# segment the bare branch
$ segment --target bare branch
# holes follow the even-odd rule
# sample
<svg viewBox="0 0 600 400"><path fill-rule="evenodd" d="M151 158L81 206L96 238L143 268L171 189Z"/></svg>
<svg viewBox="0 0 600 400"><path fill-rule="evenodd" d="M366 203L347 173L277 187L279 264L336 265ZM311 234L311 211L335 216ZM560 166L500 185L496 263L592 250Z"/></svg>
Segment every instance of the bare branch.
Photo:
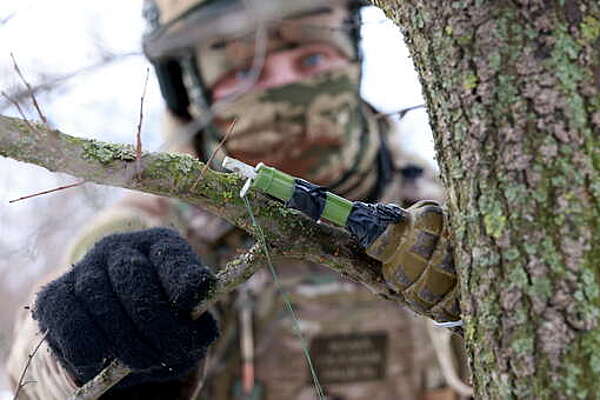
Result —
<svg viewBox="0 0 600 400"><path fill-rule="evenodd" d="M35 126L41 135L36 134L23 120L0 116L0 155L42 166L48 169L77 176L90 182L127 188L179 199L210 211L252 234L253 227L243 202L238 194L244 181L236 174L224 174L207 169L201 182L195 186L198 177L206 165L188 154L144 153L141 159L141 173L130 178L135 168L135 150L133 146L112 144L69 136L42 126ZM401 301L401 296L393 293L385 283L381 274L381 265L367 256L346 232L326 224L315 224L312 220L273 201L262 195L251 191L248 196L259 224L263 227L274 254L323 264L367 286L376 294L387 298L394 297Z"/></svg>
<svg viewBox="0 0 600 400"><path fill-rule="evenodd" d="M203 169L195 184L194 183L194 188L200 181L203 177L218 151L220 150L227 141L229 137L233 131L237 122L237 117L231 124L229 129L226 134L222 139L215 149L212 152L212 153L206 162L206 164Z"/></svg>
<svg viewBox="0 0 600 400"><path fill-rule="evenodd" d="M107 391L113 386L129 374L131 370L117 360L114 360L103 370L90 381L86 384L77 390L75 392L68 400L95 400Z"/></svg>
<svg viewBox="0 0 600 400"><path fill-rule="evenodd" d="M13 53L9 53L13 62L13 66L16 72L27 89L28 93L37 112L42 122L46 125L49 124L39 105L35 96L32 88L28 81L25 78L18 65Z"/></svg>
<svg viewBox="0 0 600 400"><path fill-rule="evenodd" d="M146 74L142 94L140 101L139 119L137 128L136 137L136 146L135 144L136 152L136 174L139 174L141 170L141 163L140 165L143 150L142 145L141 133L143 120L143 114L144 104L146 93L149 75L149 68L146 68Z"/></svg>
<svg viewBox="0 0 600 400"><path fill-rule="evenodd" d="M62 186L52 189L25 196L15 199L9 201L9 203L13 203L46 194L52 193L57 191L61 191L67 189L80 186L81 185L85 183L85 181L81 181L76 183L68 185Z"/></svg>
<svg viewBox="0 0 600 400"><path fill-rule="evenodd" d="M217 147L215 148L210 156L206 162L205 170L210 165L217 153L224 145L234 130L238 120L234 119L229 128L226 134L219 143ZM205 172L203 169L203 173Z"/></svg>
<svg viewBox="0 0 600 400"><path fill-rule="evenodd" d="M47 334L44 334L32 352L28 355L26 364L23 369L18 381L17 388L14 395L13 400L17 400L20 393L22 389L26 384L31 383L31 381L24 382L24 378L33 358L38 351L42 344L46 338Z"/></svg>
<svg viewBox="0 0 600 400"><path fill-rule="evenodd" d="M138 164L141 159L142 153L142 146L141 133L143 118L143 113L144 103L147 87L149 75L149 68L146 68L146 75L142 95L140 101L140 105L139 120L137 129L136 140L136 160Z"/></svg>
<svg viewBox="0 0 600 400"><path fill-rule="evenodd" d="M36 131L35 127L34 127L26 116L18 101L17 101L12 98L6 93L2 90L1 94L4 98L8 100L8 102L14 105L18 112L21 116L23 120L28 126L32 131Z"/></svg>
<svg viewBox="0 0 600 400"><path fill-rule="evenodd" d="M102 58L100 61L90 65L65 74L48 76L43 77L42 82L39 83L32 86L30 90L22 90L9 93L9 97L13 100L0 104L0 112L6 109L15 102L20 103L32 94L37 95L41 93L48 92L67 81L85 73L91 72L97 69L133 56L139 56L142 54L138 52L128 52L130 53L112 54L111 56Z"/></svg>
<svg viewBox="0 0 600 400"><path fill-rule="evenodd" d="M232 261L228 262L217 274L217 283L211 294L200 304L196 306L192 312L192 318L196 319L206 311L213 304L224 295L230 292L247 280L262 266L265 259L260 244L257 242L252 248Z"/></svg>

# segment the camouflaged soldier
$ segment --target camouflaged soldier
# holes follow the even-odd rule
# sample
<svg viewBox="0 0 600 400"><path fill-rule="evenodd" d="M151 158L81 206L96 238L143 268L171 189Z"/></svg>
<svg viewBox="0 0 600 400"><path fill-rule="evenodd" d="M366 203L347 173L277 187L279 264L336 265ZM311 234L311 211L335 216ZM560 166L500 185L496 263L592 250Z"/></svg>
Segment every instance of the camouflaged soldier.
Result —
<svg viewBox="0 0 600 400"><path fill-rule="evenodd" d="M211 287L214 277L204 264L217 270L241 248L249 245L249 238L226 222L186 203L135 193L98 217L76 240L63 265L37 296L34 318L24 312L16 328L16 337L8 367L15 384L31 349L39 339L39 331L48 332L45 343L32 362L28 373L37 383L26 386L22 399L62 399L97 373L114 356L136 371L101 398L111 399L314 399L314 389L301 345L269 275L261 270L242 288L197 321L188 321L190 307ZM173 148L206 159L215 152L214 165L226 154L252 164L260 161L318 184L350 199L410 204L419 199L440 199L442 194L429 169L398 148L389 124L360 98L359 2L344 0L244 1L230 0L146 0L144 14L150 25L144 41L146 54L154 64L167 106L167 137ZM344 280L320 266L289 260L277 260L281 281L292 299L320 381L329 400L452 399L456 397L443 380L427 331L426 322L394 304L380 301L358 285ZM218 146L235 120L236 125L222 149ZM217 337L215 319L220 327L220 336L207 352L207 345Z"/></svg>

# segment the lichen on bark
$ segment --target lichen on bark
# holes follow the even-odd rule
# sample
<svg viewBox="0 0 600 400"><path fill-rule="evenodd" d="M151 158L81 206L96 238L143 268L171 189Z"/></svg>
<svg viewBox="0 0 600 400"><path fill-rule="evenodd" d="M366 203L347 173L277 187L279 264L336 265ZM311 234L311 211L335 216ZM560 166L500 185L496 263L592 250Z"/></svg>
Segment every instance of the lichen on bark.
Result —
<svg viewBox="0 0 600 400"><path fill-rule="evenodd" d="M375 0L401 27L418 70L436 139L436 147L447 192L461 285L466 340L477 393L480 398L556 399L590 398L600 391L600 380L596 379L600 360L593 350L599 339L600 244L596 238L600 232L600 74L600 4L596 1L500 1L471 0L448 2Z"/></svg>

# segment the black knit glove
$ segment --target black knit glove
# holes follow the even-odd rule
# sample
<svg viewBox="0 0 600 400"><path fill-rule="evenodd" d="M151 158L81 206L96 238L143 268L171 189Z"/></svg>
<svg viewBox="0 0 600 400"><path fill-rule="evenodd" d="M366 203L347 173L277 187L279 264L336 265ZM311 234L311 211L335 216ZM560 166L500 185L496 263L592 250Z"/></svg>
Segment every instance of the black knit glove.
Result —
<svg viewBox="0 0 600 400"><path fill-rule="evenodd" d="M83 384L91 379L115 357L136 372L127 377L119 386L123 387L143 382L173 380L190 371L204 355L207 347L218 335L217 325L213 317L207 312L195 321L190 318L191 309L209 292L215 281L214 275L202 264L188 243L174 231L162 227L136 232L110 235L100 241L68 272L42 289L37 296L34 309L34 316L43 332L47 332L47 342L65 367Z"/></svg>

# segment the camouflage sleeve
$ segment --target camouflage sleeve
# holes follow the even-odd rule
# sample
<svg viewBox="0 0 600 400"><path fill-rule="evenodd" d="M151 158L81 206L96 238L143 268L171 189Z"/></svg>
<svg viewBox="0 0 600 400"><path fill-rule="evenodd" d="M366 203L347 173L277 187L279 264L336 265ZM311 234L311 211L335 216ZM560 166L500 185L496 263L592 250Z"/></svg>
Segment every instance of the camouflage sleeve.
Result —
<svg viewBox="0 0 600 400"><path fill-rule="evenodd" d="M46 343L42 343L29 362L30 356L43 338L38 329L37 322L32 319L30 311L25 308L17 315L14 328L13 342L10 349L6 367L12 389L16 391L19 382L26 382L18 398L29 400L51 400L68 398L77 387L70 375L59 363ZM176 223L170 211L168 200L150 195L135 194L125 198L120 203L95 217L73 241L64 258L64 262L38 283L37 288L59 276L82 257L96 242L109 234L150 228L156 226L168 226L174 228L181 228L180 224ZM21 380L20 377L29 361L26 374Z"/></svg>

